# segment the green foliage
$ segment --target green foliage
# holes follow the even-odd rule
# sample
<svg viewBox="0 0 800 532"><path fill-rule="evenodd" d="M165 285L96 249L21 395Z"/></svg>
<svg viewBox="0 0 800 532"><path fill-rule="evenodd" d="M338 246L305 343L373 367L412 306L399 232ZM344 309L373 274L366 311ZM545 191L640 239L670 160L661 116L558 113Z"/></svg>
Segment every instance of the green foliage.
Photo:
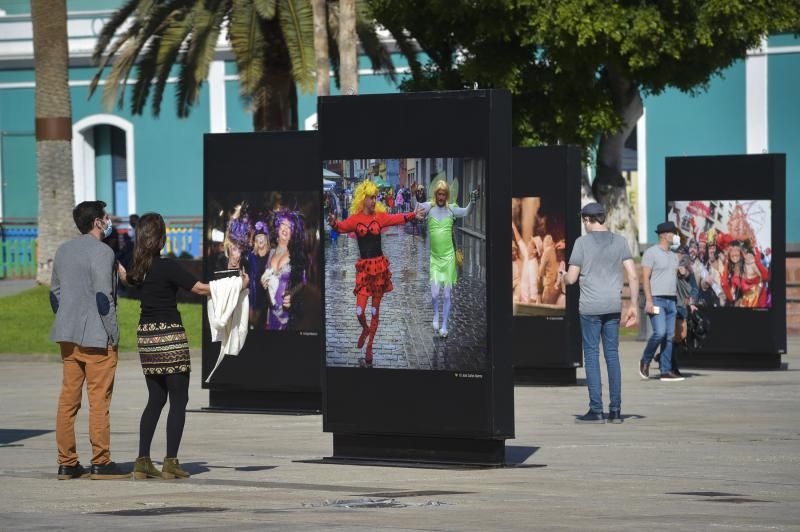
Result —
<svg viewBox="0 0 800 532"><path fill-rule="evenodd" d="M0 299L0 323L3 323L3 340L0 344L0 353L26 354L31 353L58 353L58 346L49 340L50 331L54 318L49 301L49 289L44 285L17 294ZM119 298L117 315L121 338L119 348L121 352L137 352L136 332L139 316L139 302L131 299ZM197 348L201 346L202 322L202 304L179 304L178 308L188 336L190 347Z"/></svg>
<svg viewBox="0 0 800 532"><path fill-rule="evenodd" d="M513 95L514 142L519 145L574 143L591 149L604 132L615 132L622 124L610 79L623 80L644 94L658 94L670 86L686 92L704 90L711 78L741 58L768 33L800 30L800 4L795 0L651 0L606 2L599 0L485 0L480 2L433 0L369 0L377 19L400 40L406 40L402 30L407 30L431 60L424 67L412 70L412 76L402 84L405 91L471 88L476 82L480 88L507 88Z"/></svg>
<svg viewBox="0 0 800 532"><path fill-rule="evenodd" d="M264 99L265 79L268 69L284 68L304 92L312 92L314 79L313 20L309 0L129 0L108 21L101 32L93 56L98 70L90 86L90 97L96 89L107 65L113 61L103 93L104 106L123 106L126 80L133 72L137 79L131 100L131 113L141 115L152 92L152 109L154 116L158 116L166 82L174 66L179 65L177 92L178 117L186 117L197 101L202 83L207 77L221 30L226 24L240 75L242 96L257 105ZM118 36L113 36L130 20L130 26ZM281 55L277 63L268 60Z"/></svg>

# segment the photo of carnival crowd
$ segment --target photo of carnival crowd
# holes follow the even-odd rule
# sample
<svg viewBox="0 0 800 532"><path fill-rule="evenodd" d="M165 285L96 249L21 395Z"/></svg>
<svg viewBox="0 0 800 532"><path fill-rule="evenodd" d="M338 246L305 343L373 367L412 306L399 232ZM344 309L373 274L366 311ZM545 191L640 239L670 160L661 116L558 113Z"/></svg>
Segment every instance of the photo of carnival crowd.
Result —
<svg viewBox="0 0 800 532"><path fill-rule="evenodd" d="M207 210L209 217L206 254L209 273L237 270L246 272L250 278L249 297L249 331L321 331L320 272L318 256L319 248L319 213L321 198L319 192L288 192L266 191L250 193L228 193L223 196L210 197Z"/></svg>
<svg viewBox="0 0 800 532"><path fill-rule="evenodd" d="M542 316L563 315L566 304L566 291L563 278L566 271L565 244L565 224L563 213L557 212L552 207L554 202L543 201L542 197L512 197L512 283L514 310L514 316Z"/></svg>
<svg viewBox="0 0 800 532"><path fill-rule="evenodd" d="M696 294L697 305L708 307L732 307L762 309L772 308L772 296L770 287L772 254L770 225L771 205L769 200L724 200L720 201L676 201L670 203L668 217L679 228L681 243L678 251L681 268Z"/></svg>

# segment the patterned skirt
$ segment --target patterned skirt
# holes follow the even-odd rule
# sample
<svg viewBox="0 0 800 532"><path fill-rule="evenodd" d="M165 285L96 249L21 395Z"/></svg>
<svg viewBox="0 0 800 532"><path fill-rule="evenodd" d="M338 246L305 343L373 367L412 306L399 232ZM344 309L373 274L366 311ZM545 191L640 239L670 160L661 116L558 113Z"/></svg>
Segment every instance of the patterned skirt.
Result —
<svg viewBox="0 0 800 532"><path fill-rule="evenodd" d="M364 259L359 259L356 263L356 285L353 291L354 295L362 295L380 297L384 294L393 290L392 278L392 274L389 268L390 265L388 259L382 255L377 257Z"/></svg>
<svg viewBox="0 0 800 532"><path fill-rule="evenodd" d="M145 323L138 326L137 332L138 350L143 371L145 375L162 375L182 373L187 373L191 371L190 354L187 338L184 327L180 324L154 323Z"/></svg>

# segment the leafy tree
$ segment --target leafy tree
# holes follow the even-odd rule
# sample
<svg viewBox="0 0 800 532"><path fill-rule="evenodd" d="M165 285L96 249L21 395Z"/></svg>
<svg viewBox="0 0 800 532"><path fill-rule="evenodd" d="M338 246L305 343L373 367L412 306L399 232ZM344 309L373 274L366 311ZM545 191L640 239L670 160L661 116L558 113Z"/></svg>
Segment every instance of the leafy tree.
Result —
<svg viewBox="0 0 800 532"><path fill-rule="evenodd" d="M766 34L800 30L800 4L795 0L648 0L605 2L594 0L499 0L448 2L441 0L369 0L375 15L395 36L402 30L408 30L431 60L426 66L416 70L405 86L406 90L463 88L473 86L507 88L513 96L515 142L521 145L575 143L596 154L597 174L590 188L586 179L583 191L608 206L611 228L628 236L630 244L637 247L638 240L621 173L623 145L642 113L642 95L657 95L670 86L689 93L705 90L711 78L745 56Z"/></svg>
<svg viewBox="0 0 800 532"><path fill-rule="evenodd" d="M72 133L71 106L68 77L67 12L65 0L32 0L31 7L36 87L35 92L35 104L38 202L37 280L41 284L50 285L53 261L58 246L64 241L75 236L76 232L71 214L74 206L72 153L71 138Z"/></svg>

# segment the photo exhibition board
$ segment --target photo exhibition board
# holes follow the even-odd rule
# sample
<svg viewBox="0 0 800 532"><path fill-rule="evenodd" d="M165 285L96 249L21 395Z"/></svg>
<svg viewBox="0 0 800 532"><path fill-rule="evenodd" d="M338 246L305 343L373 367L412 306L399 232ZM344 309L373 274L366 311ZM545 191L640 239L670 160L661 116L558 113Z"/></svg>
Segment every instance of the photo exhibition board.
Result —
<svg viewBox="0 0 800 532"><path fill-rule="evenodd" d="M511 201L512 225L508 232L512 247L511 260L512 282L509 288L512 292L513 317L512 321L514 365L517 378L530 377L535 380L541 377L541 370L572 369L581 366L580 330L577 311L578 297L577 287L565 286L563 276L573 243L580 234L580 150L572 145L534 148L513 148L512 197Z"/></svg>
<svg viewBox="0 0 800 532"><path fill-rule="evenodd" d="M666 158L666 177L665 218L678 227L681 244L679 251L683 264L689 268L698 290L698 307L710 324L708 335L696 352L704 353L783 354L786 349L785 221L785 156L781 154L750 155Z"/></svg>
<svg viewBox="0 0 800 532"><path fill-rule="evenodd" d="M258 392L269 391L321 393L321 365L323 329L322 271L322 181L319 171L319 139L316 132L207 134L204 139L204 277L213 283L246 273L249 278L246 303L239 300L229 323L235 323L234 332L222 338L245 336L240 352L234 355L223 346L235 351L236 341L211 341L208 303L204 303L202 386L213 391L240 392L246 406L258 407ZM221 290L215 316L223 316L230 303Z"/></svg>
<svg viewBox="0 0 800 532"><path fill-rule="evenodd" d="M513 379L510 354L511 295L491 288L510 284L510 270L498 259L511 251L507 239L498 238L510 221L510 96L504 91L465 91L455 92L320 98L319 121L322 142L323 176L334 184L326 184L324 252L325 333L324 430L338 434L407 435L504 439L513 435ZM373 214L372 199L378 202Z"/></svg>

